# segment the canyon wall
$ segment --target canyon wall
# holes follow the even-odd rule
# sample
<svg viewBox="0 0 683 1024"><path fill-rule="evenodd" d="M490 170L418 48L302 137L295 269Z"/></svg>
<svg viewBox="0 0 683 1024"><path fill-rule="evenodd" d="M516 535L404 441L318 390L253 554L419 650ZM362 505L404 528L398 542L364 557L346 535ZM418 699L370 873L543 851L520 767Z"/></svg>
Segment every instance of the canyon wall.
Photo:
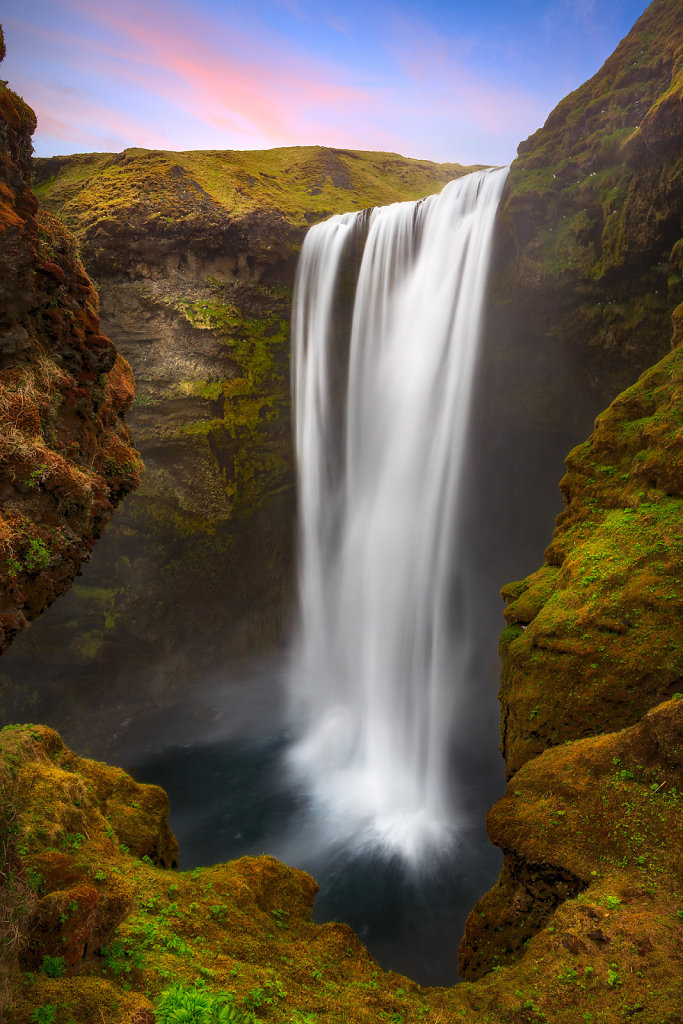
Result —
<svg viewBox="0 0 683 1024"><path fill-rule="evenodd" d="M69 738L86 749L95 724L87 714L94 693L108 694L99 705L154 708L177 699L254 651L262 652L283 639L293 603L294 484L289 385L289 316L297 256L308 225L330 214L429 194L468 169L456 164L438 165L397 156L309 147L250 153L228 152L171 153L129 150L121 154L95 154L35 161L35 188L44 205L67 224L78 239L86 266L99 285L102 323L134 368L138 391L129 419L147 468L139 491L122 509L78 589L5 660L4 706L15 709L38 665L83 705L83 715L71 715ZM114 724L99 722L101 733L113 732Z"/></svg>
<svg viewBox="0 0 683 1024"><path fill-rule="evenodd" d="M470 979L517 961L527 978L536 971L530 952L540 934L568 961L563 1002L582 1006L576 987L589 991L602 957L608 986L617 987L631 974L634 1000L623 999L624 1013L653 1012L653 1019L679 1020L681 1001L666 979L681 968L673 951L680 942L680 862L660 824L680 815L683 660L683 516L682 361L683 287L683 27L678 3L656 0L594 78L562 102L539 132L521 146L501 213L493 320L509 311L508 370L516 363L522 401L564 418L574 398L607 395L651 366L599 416L589 440L571 450L561 488L565 504L540 570L503 588L508 625L501 637L501 747L510 781L505 797L489 812L489 833L506 857L500 881L473 909L460 950L461 970ZM523 329L532 333L540 359L556 366L556 390L537 391L537 366L523 366L514 351ZM642 958L653 949L667 967L657 980L643 966ZM576 394L559 396L569 374L586 385ZM574 415L586 415L577 401Z"/></svg>

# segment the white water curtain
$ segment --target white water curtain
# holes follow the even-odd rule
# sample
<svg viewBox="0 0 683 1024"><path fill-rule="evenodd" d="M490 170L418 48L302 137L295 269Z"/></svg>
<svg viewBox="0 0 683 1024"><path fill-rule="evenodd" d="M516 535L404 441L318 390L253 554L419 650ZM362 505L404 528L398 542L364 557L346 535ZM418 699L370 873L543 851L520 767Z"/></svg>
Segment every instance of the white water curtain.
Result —
<svg viewBox="0 0 683 1024"><path fill-rule="evenodd" d="M460 534L459 487L465 455L471 393L495 215L507 173L506 168L472 174L449 183L437 197L372 210L357 283L348 356L341 362L335 313L344 255L361 228L360 213L334 217L308 232L299 266L293 312L294 390L299 489L300 627L290 675L292 696L301 724L292 759L315 795L357 839L415 858L426 845L447 840L457 822L457 800L448 767L449 746L467 652L467 637L458 626L458 602L466 599L466 581L459 579L458 552L468 540Z"/></svg>

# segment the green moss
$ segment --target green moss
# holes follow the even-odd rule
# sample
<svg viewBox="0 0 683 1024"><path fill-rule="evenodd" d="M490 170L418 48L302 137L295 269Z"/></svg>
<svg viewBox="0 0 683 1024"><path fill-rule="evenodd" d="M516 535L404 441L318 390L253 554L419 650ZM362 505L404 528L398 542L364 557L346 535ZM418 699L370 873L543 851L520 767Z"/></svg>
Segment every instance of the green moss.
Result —
<svg viewBox="0 0 683 1024"><path fill-rule="evenodd" d="M268 297L268 307L259 317L244 316L235 304L227 299L225 287L219 282L211 281L211 299L182 300L177 308L194 327L215 331L234 368L233 375L219 382L198 381L183 383L179 386L180 393L200 396L215 402L222 398L223 417L193 421L180 428L180 434L205 437L223 476L227 496L234 514L238 516L249 516L272 493L289 484L291 477L291 459L288 418L289 400L289 326L285 305L290 300L288 291Z"/></svg>
<svg viewBox="0 0 683 1024"><path fill-rule="evenodd" d="M221 1001L253 1022L372 1021L464 1020L468 1024L517 1024L533 1020L572 1024L587 1011L610 1023L621 1019L623 1007L636 1005L646 976L649 997L640 1020L656 1024L677 995L668 957L679 937L680 878L676 873L676 849L670 841L681 798L670 780L671 768L681 760L681 740L674 700L623 733L559 747L523 768L489 820L495 836L500 829L537 873L545 863L546 889L552 885L553 865L563 864L564 879L583 878L579 892L568 882L539 918L524 890L510 890L508 908L525 903L525 917L516 937L489 897L478 905L477 918L518 950L516 962L503 967L506 956L490 952L493 970L474 984L424 990L407 979L379 969L346 925L315 925L310 918L316 887L311 877L263 856L176 874L152 862L170 864L176 854L166 825L167 803L160 789L137 784L122 771L74 756L45 726L19 727L0 731L0 789L12 776L22 869L42 875L37 916L22 919L26 938L8 1015L11 1024L33 1023L36 1007L55 1007L55 1024L83 1024L99 1015L112 1024L154 1019L189 992L195 1008ZM604 942L589 937L599 925Z"/></svg>
<svg viewBox="0 0 683 1024"><path fill-rule="evenodd" d="M562 483L567 502L547 553L547 565L522 583L506 588L508 622L528 624L524 634L510 638L503 648L503 695L507 708L504 742L510 772L551 743L604 730L605 722L626 725L664 697L683 670L683 601L677 581L683 576L683 553L680 431L682 414L679 399L683 367L683 350L677 349L622 395L598 419L593 437L568 455L568 472ZM530 720L530 712L540 700L542 712Z"/></svg>
<svg viewBox="0 0 683 1024"><path fill-rule="evenodd" d="M170 228L199 207L210 217L227 209L233 218L245 217L258 210L275 211L292 223L304 226L312 214L320 219L334 210L358 209L431 194L448 181L474 168L407 159L395 154L325 149L321 147L295 147L260 151L214 151L172 152L129 149L122 154L89 154L35 161L35 190L47 207L76 226L87 222L91 228L126 209L147 210L146 217Z"/></svg>

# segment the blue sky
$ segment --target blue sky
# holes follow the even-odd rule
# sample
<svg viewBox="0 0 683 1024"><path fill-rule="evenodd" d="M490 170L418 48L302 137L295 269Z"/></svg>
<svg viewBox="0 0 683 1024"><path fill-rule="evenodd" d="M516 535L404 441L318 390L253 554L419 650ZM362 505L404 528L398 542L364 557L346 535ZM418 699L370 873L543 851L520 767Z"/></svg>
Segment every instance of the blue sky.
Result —
<svg viewBox="0 0 683 1024"><path fill-rule="evenodd" d="M596 72L646 7L643 0L493 0L412 3L351 0L342 3L301 0L255 0L249 5L217 0L95 0L3 0L2 20L8 51L1 76L35 108L40 122L34 140L37 155L119 150L129 146L174 149L246 149L315 144L394 151L409 156L466 163L507 163L514 157L517 144L541 125L557 101Z"/></svg>

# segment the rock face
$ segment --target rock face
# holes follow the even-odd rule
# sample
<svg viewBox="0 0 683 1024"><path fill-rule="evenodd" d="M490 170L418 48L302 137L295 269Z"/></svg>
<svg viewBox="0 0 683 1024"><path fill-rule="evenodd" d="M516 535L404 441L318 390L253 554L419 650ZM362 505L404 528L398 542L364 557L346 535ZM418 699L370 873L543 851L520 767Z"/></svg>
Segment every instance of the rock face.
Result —
<svg viewBox="0 0 683 1024"><path fill-rule="evenodd" d="M465 977L474 978L521 955L532 936L551 923L554 910L590 898L591 890L613 895L602 904L615 911L613 940L626 950L628 935L643 932L665 957L669 933L658 931L650 914L673 918L680 899L680 863L660 825L680 814L683 653L683 440L681 436L681 389L683 381L683 349L679 346L613 402L597 422L592 438L571 453L562 487L566 503L546 555L546 565L525 580L503 588L509 625L501 636L502 674L502 746L510 780L505 798L489 813L490 838L505 851L505 866L497 886L479 902L469 919L459 956Z"/></svg>
<svg viewBox="0 0 683 1024"><path fill-rule="evenodd" d="M108 691L107 707L136 700L151 708L191 691L194 684L255 650L267 649L282 637L291 602L294 499L289 383L289 316L297 254L309 223L334 212L428 194L467 169L456 164L436 165L385 154L302 148L253 153L168 153L137 150L35 161L35 187L43 203L75 232L87 267L99 284L103 325L135 369L138 390L130 420L147 469L140 490L118 515L86 576L73 595L13 651L5 666L5 696L17 690L24 694L32 678L51 675L68 649L68 686L81 692L88 707L99 686ZM92 724L84 707L82 735L69 731L71 741L86 745Z"/></svg>
<svg viewBox="0 0 683 1024"><path fill-rule="evenodd" d="M667 837L680 814L683 653L683 484L681 302L683 175L682 79L683 37L679 3L656 0L593 80L563 101L539 132L519 148L501 218L502 251L495 280L496 317L508 307L513 345L524 316L541 361L558 359L558 379L572 371L580 399L602 394L655 362L597 418L591 438L570 452L561 486L565 504L540 570L503 588L508 625L501 637L501 746L510 780L506 795L489 813L489 833L506 857L499 884L477 904L468 921L460 952L461 971L472 980L505 965L542 992L548 962L538 958L539 940L558 954L555 1020L566 1010L596 1012L595 992L613 991L602 1008L611 1022L620 1012L650 1020L679 1021L683 1005L672 981L681 966L671 952L680 942L681 859ZM531 366L525 389L532 408L549 410L553 391L532 398L540 369ZM655 950L663 969L653 978L640 959ZM557 414L564 417L567 404L558 397ZM532 996L534 1007L551 1005Z"/></svg>
<svg viewBox="0 0 683 1024"><path fill-rule="evenodd" d="M121 497L137 485L140 461L121 417L133 398L134 386L131 370L99 328L97 294L78 257L75 240L59 221L41 209L31 189L31 136L36 124L34 112L15 94L0 82L0 580L0 650L4 649L18 632L70 586Z"/></svg>
<svg viewBox="0 0 683 1024"><path fill-rule="evenodd" d="M678 0L655 0L595 77L565 98L550 115L545 125L519 147L519 157L513 162L500 212L492 290L491 334L496 343L490 369L506 378L515 404L544 420L550 428L577 426L585 434L585 421L665 354L669 346L671 313L683 299L683 81L681 63L683 31ZM567 396L567 381L573 382L572 394Z"/></svg>

